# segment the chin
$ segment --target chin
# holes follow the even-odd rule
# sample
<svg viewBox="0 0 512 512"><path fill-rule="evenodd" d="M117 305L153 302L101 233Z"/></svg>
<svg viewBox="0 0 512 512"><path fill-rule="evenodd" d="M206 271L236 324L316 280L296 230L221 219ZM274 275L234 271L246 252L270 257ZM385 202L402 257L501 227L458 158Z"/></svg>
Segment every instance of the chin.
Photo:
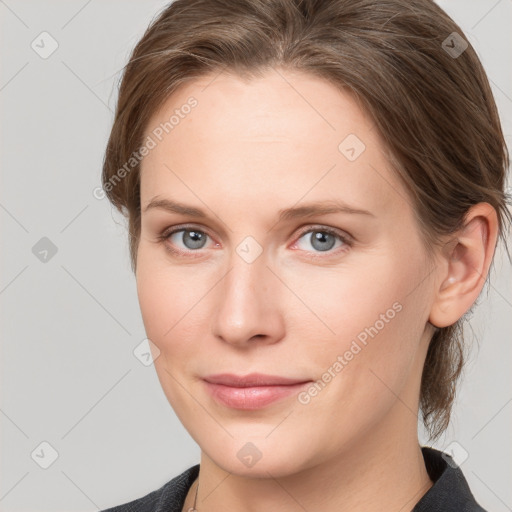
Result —
<svg viewBox="0 0 512 512"><path fill-rule="evenodd" d="M300 470L313 465L308 458L308 453L303 448L299 449L297 447L306 444L291 436L279 436L276 431L269 436L268 433L273 429L266 429L265 435L259 436L252 435L242 436L231 430L232 438L228 434L215 438L209 437L204 444L198 442L202 450L217 466L230 473L241 476L248 476L256 478L268 478L269 474L275 477L281 477L293 474Z"/></svg>

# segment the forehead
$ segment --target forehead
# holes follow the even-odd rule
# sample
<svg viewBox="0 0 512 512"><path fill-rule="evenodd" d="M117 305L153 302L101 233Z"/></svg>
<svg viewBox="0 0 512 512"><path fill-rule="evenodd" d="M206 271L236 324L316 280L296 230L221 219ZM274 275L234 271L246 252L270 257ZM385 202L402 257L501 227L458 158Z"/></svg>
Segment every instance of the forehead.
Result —
<svg viewBox="0 0 512 512"><path fill-rule="evenodd" d="M177 110L180 115L172 129L173 137L179 137L178 125L189 127L199 115L202 121L193 126L196 139L210 139L216 135L232 135L239 139L247 138L272 141L283 138L315 142L320 138L327 142L336 142L346 127L362 135L372 128L372 122L357 105L355 97L346 90L341 91L323 79L299 71L269 70L261 78L243 79L239 76L225 73L204 76L179 87L151 118L146 129L147 134L161 123L169 120ZM190 109L186 106L192 97L198 104ZM180 110L190 112L184 114Z"/></svg>
<svg viewBox="0 0 512 512"><path fill-rule="evenodd" d="M263 77L246 80L231 74L212 74L182 85L152 116L146 128L145 137L154 138L156 145L142 162L141 195L148 200L155 195L181 188L178 177L186 178L186 183L208 195L212 193L270 195L277 200L289 201L308 194L308 199L319 199L313 195L343 191L355 204L370 201L381 207L396 205L405 192L390 167L384 152L384 147L370 117L361 109L353 95L338 89L325 80L300 72L270 70Z"/></svg>

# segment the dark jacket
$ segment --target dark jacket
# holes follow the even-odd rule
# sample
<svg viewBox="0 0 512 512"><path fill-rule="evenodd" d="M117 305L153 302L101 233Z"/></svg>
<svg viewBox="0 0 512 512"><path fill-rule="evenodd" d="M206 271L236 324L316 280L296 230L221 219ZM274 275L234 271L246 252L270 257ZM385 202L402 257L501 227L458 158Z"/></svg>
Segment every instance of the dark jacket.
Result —
<svg viewBox="0 0 512 512"><path fill-rule="evenodd" d="M450 456L439 451L428 447L422 447L422 451L426 468L433 485L414 507L413 512L486 512L475 500L470 490L466 480L460 468L456 466ZM187 494L191 485L197 477L199 472L199 464L191 467L156 490L145 496L119 506L104 510L100 512L181 512ZM450 465L446 461L451 461Z"/></svg>

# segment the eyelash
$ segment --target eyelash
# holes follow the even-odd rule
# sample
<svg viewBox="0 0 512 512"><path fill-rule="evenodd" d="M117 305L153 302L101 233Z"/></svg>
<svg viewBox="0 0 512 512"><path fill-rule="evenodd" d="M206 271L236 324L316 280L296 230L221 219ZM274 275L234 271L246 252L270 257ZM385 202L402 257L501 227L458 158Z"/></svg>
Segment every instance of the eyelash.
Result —
<svg viewBox="0 0 512 512"><path fill-rule="evenodd" d="M212 239L211 235L207 231L198 228L192 225L182 225L165 229L162 233L157 236L157 242L163 243L166 250L175 255L190 257L201 257L200 250L191 250L185 251L171 247L170 245L166 243L173 234L183 231L196 231L206 235ZM326 255L331 256L336 253L343 252L352 247L354 243L353 239L348 235L344 234L333 228L321 225L316 225L312 226L308 226L298 232L297 239L294 245L305 235L312 232L320 232L329 234L339 239L344 245L336 250L331 250L325 251ZM316 251L309 258L322 258L322 251ZM199 253L194 256L193 253Z"/></svg>

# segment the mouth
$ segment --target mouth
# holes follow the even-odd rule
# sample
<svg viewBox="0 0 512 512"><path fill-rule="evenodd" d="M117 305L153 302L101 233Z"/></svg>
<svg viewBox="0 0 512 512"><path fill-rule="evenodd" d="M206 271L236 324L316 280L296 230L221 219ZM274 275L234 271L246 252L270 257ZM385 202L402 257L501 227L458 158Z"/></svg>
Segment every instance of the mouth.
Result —
<svg viewBox="0 0 512 512"><path fill-rule="evenodd" d="M207 390L212 397L220 404L234 409L251 410L259 409L277 401L296 394L312 382L311 380L290 378L271 375L255 374L256 373L245 376L239 376L231 374L222 374L214 375L203 378Z"/></svg>

